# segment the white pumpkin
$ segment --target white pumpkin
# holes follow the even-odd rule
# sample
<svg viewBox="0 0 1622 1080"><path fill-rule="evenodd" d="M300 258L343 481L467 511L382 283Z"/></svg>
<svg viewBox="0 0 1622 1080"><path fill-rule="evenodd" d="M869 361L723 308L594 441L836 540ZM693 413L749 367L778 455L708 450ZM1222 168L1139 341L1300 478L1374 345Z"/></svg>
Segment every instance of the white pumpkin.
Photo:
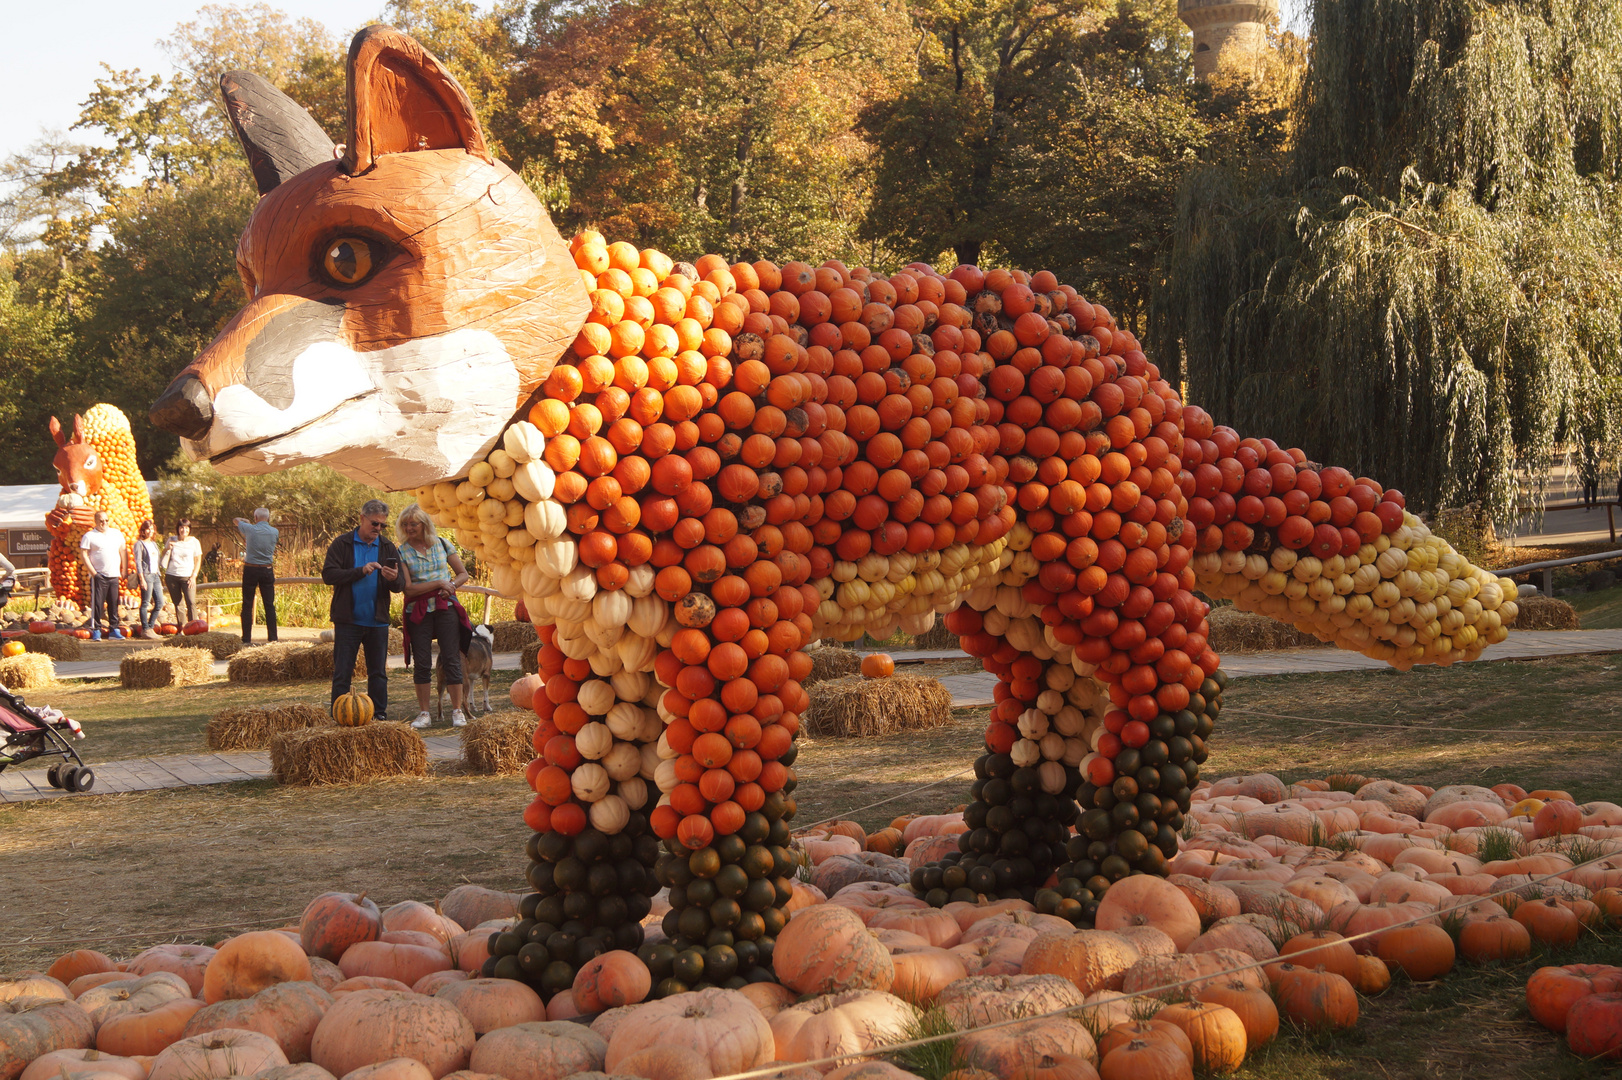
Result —
<svg viewBox="0 0 1622 1080"><path fill-rule="evenodd" d="M609 710L606 719L607 726L617 740L634 741L643 727L642 710L638 705L628 701L621 700ZM615 692L618 696L623 697L616 684Z"/></svg>
<svg viewBox="0 0 1622 1080"><path fill-rule="evenodd" d="M554 577L562 578L575 570L578 564L578 552L577 545L573 537L543 540L535 545L536 563L542 570Z"/></svg>
<svg viewBox="0 0 1622 1080"><path fill-rule="evenodd" d="M603 758L602 763L610 778L616 782L628 780L638 775L641 767L641 753L633 743L618 740Z"/></svg>
<svg viewBox="0 0 1622 1080"><path fill-rule="evenodd" d="M600 648L606 650L612 650L625 633L625 628L620 625L604 625L593 618L586 620L585 631L588 637Z"/></svg>
<svg viewBox="0 0 1622 1080"><path fill-rule="evenodd" d="M643 742L640 747L641 765L639 772L639 776L646 780L652 781L656 778L658 766L662 763L658 750L657 738Z"/></svg>
<svg viewBox="0 0 1622 1080"><path fill-rule="evenodd" d="M551 500L555 489L556 477L552 469L543 461L537 459L519 465L512 479L513 488L523 498L531 503Z"/></svg>
<svg viewBox="0 0 1622 1080"><path fill-rule="evenodd" d="M565 594L582 601L591 601L598 592L595 574L591 568L578 563L562 576L562 590Z"/></svg>
<svg viewBox="0 0 1622 1080"><path fill-rule="evenodd" d="M523 463L538 459L542 456L545 448L545 438L535 425L527 421L520 421L507 429L503 436L503 449L515 462Z"/></svg>
<svg viewBox="0 0 1622 1080"><path fill-rule="evenodd" d="M629 670L623 674L615 677L612 683L617 697L624 702L638 703L647 694L651 680L644 674L633 670Z"/></svg>
<svg viewBox="0 0 1622 1080"><path fill-rule="evenodd" d="M1042 759L1039 745L1032 740L1023 738L1016 741L1010 752L1014 764L1019 767L1025 767L1034 765Z"/></svg>
<svg viewBox="0 0 1622 1080"><path fill-rule="evenodd" d="M633 598L638 598L646 596L653 592L656 576L656 572L651 565L644 563L629 569L627 580L622 589Z"/></svg>
<svg viewBox="0 0 1622 1080"><path fill-rule="evenodd" d="M634 776L619 782L616 788L616 792L625 802L629 807L638 808L644 805L647 801L648 787L646 781L639 776Z"/></svg>
<svg viewBox="0 0 1622 1080"><path fill-rule="evenodd" d="M579 687L577 700L582 709L592 716L605 716L614 708L617 699L610 682L598 679L584 681Z"/></svg>
<svg viewBox="0 0 1622 1080"><path fill-rule="evenodd" d="M647 637L631 632L624 633L616 645L616 651L621 660L626 671L640 673L651 672L659 650L657 642Z"/></svg>
<svg viewBox="0 0 1622 1080"><path fill-rule="evenodd" d="M509 478L513 476L518 463L504 448L498 447L490 452L487 459L494 476L498 478Z"/></svg>
<svg viewBox="0 0 1622 1080"><path fill-rule="evenodd" d="M644 638L655 638L670 620L668 603L655 595L634 598L631 613L627 623L631 631Z"/></svg>
<svg viewBox="0 0 1622 1080"><path fill-rule="evenodd" d="M552 540L563 536L567 530L567 513L561 505L550 499L538 500L530 500L524 509L524 524L526 533L538 540Z"/></svg>
<svg viewBox="0 0 1622 1080"><path fill-rule="evenodd" d="M615 744L613 735L605 724L598 722L591 722L582 726L574 737L576 748L583 758L590 760L601 760L608 754Z"/></svg>
<svg viewBox="0 0 1622 1080"><path fill-rule="evenodd" d="M681 782L678 776L674 759L660 761L654 773L654 783L661 792L668 793L676 788Z"/></svg>
<svg viewBox="0 0 1622 1080"><path fill-rule="evenodd" d="M610 781L607 771L600 765L593 762L584 762L575 768L571 775L571 788L576 798L583 802L594 803L601 800L609 793Z"/></svg>
<svg viewBox="0 0 1622 1080"><path fill-rule="evenodd" d="M622 590L604 591L597 592L592 601L593 617L600 626L611 627L621 630L628 624L633 599Z"/></svg>
<svg viewBox="0 0 1622 1080"><path fill-rule="evenodd" d="M625 828L629 820L629 808L626 801L618 795L610 794L592 804L589 811L589 816L592 827L605 835L615 835Z"/></svg>
<svg viewBox="0 0 1622 1080"><path fill-rule="evenodd" d="M1038 776L1040 785L1043 791L1049 794L1058 794L1063 791L1066 783L1066 775L1064 766L1058 762L1050 760L1038 767Z"/></svg>

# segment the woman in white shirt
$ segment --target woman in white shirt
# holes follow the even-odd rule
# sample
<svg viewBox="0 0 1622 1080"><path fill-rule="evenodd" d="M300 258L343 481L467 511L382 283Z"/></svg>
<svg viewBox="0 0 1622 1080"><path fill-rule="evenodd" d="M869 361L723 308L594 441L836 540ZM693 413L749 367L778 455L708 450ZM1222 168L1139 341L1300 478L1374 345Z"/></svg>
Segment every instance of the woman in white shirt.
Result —
<svg viewBox="0 0 1622 1080"><path fill-rule="evenodd" d="M133 572L140 595L139 620L139 635L144 638L158 638L155 628L163 602L162 575L160 568L160 549L154 539L155 525L151 519L143 519L138 528L138 535L134 545Z"/></svg>
<svg viewBox="0 0 1622 1080"><path fill-rule="evenodd" d="M169 596L175 607L176 621L180 622L180 607L183 599L186 607L185 623L196 619L195 579L202 563L202 551L199 541L190 534L191 521L183 517L177 524L177 534L169 537L162 554L161 563Z"/></svg>

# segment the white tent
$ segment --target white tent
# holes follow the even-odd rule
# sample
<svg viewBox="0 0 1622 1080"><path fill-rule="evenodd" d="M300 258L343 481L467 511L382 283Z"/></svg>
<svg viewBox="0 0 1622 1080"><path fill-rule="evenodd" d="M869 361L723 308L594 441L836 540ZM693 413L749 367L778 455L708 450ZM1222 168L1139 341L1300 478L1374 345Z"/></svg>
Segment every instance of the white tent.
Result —
<svg viewBox="0 0 1622 1080"><path fill-rule="evenodd" d="M41 566L45 564L50 538L43 521L54 506L61 489L57 483L34 485L0 486L0 545L14 564L20 567ZM155 492L158 483L149 481L147 485L149 493Z"/></svg>

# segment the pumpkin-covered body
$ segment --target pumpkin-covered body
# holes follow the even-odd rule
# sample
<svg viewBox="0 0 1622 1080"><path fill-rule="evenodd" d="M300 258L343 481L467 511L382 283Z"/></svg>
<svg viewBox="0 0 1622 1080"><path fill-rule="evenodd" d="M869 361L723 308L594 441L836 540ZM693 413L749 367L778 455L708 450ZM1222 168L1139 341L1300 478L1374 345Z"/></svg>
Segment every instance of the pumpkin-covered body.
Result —
<svg viewBox="0 0 1622 1080"><path fill-rule="evenodd" d="M55 463L63 497L44 523L52 536L48 556L53 592L88 608L90 600L89 586L80 557L79 542L93 526L95 512L107 511L110 526L122 532L128 546L136 539L139 523L152 515L150 499L136 461L134 441L127 417L113 405L99 403L82 416L76 416L73 437L66 436L53 418L52 431L59 448ZM121 594L132 595L126 582L121 585Z"/></svg>

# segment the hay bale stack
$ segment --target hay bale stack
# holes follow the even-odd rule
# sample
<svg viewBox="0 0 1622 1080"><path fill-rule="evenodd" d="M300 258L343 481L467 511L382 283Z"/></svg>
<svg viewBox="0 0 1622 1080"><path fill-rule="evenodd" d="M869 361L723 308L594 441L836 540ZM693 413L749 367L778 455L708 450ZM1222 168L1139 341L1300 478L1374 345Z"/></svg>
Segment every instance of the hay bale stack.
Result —
<svg viewBox="0 0 1622 1080"><path fill-rule="evenodd" d="M66 661L77 661L82 659L82 649L80 640L69 635L57 633L26 633L11 639L22 643L28 653L45 655L55 660Z"/></svg>
<svg viewBox="0 0 1622 1080"><path fill-rule="evenodd" d="M206 743L211 750L265 749L278 733L334 724L328 712L316 705L305 703L293 703L279 706L247 706L228 709L213 716L206 726Z"/></svg>
<svg viewBox="0 0 1622 1080"><path fill-rule="evenodd" d="M1520 612L1511 627L1512 631L1551 630L1574 631L1580 629L1579 619L1573 607L1564 600L1540 596L1529 596L1516 602Z"/></svg>
<svg viewBox="0 0 1622 1080"><path fill-rule="evenodd" d="M213 679L213 657L199 650L161 646L133 653L123 658L120 664L120 679L123 687L129 689L146 689L201 684Z"/></svg>
<svg viewBox="0 0 1622 1080"><path fill-rule="evenodd" d="M525 674L539 674L538 654L541 644L538 640L524 646L521 652L520 661L521 671Z"/></svg>
<svg viewBox="0 0 1622 1080"><path fill-rule="evenodd" d="M488 624L493 636L493 651L498 653L507 652L521 652L528 644L539 641L533 623L519 621L502 621Z"/></svg>
<svg viewBox="0 0 1622 1080"><path fill-rule="evenodd" d="M1323 642L1310 633L1260 614L1242 611L1232 605L1212 609L1207 618L1210 628L1209 647L1219 654L1244 653L1303 647L1332 647L1330 643Z"/></svg>
<svg viewBox="0 0 1622 1080"><path fill-rule="evenodd" d="M860 677L833 679L821 683L811 695L811 704L803 719L807 732L813 735L848 737L885 735L936 728L951 723L951 694L936 678L899 674L880 679L869 679Z"/></svg>
<svg viewBox="0 0 1622 1080"><path fill-rule="evenodd" d="M427 748L422 738L404 723L376 722L356 727L322 726L278 733L270 742L271 769L279 783L295 785L320 785L362 783L393 776L423 776L427 774Z"/></svg>
<svg viewBox="0 0 1622 1080"><path fill-rule="evenodd" d="M42 653L27 652L16 656L0 658L0 686L13 690L25 690L50 686L56 683L53 658Z"/></svg>
<svg viewBox="0 0 1622 1080"><path fill-rule="evenodd" d="M230 658L247 647L243 643L239 634L219 631L209 631L201 634L191 635L176 634L167 639L171 646L177 647L209 650L214 659L222 660Z"/></svg>
<svg viewBox="0 0 1622 1080"><path fill-rule="evenodd" d="M470 772L485 774L497 774L523 772L535 756L532 740L538 724L538 717L533 712L525 710L506 710L471 719L460 734L463 760Z"/></svg>
<svg viewBox="0 0 1622 1080"><path fill-rule="evenodd" d="M405 639L403 632L400 628L390 626L388 633L388 641L387 654L392 655L403 655Z"/></svg>
<svg viewBox="0 0 1622 1080"><path fill-rule="evenodd" d="M944 621L938 620L934 626L923 634L914 636L912 640L912 648L922 650L940 650L960 648L960 638L945 627Z"/></svg>
<svg viewBox="0 0 1622 1080"><path fill-rule="evenodd" d="M299 674L300 666L313 662L300 655L313 651L311 644L301 642L278 642L244 649L231 657L228 666L228 680L234 683L251 684L266 684L293 681L307 676ZM328 657L328 675L332 671Z"/></svg>
<svg viewBox="0 0 1622 1080"><path fill-rule="evenodd" d="M812 662L812 670L802 684L806 686L855 674L860 671L861 655L845 647L825 643L806 651Z"/></svg>
<svg viewBox="0 0 1622 1080"><path fill-rule="evenodd" d="M317 679L330 679L334 672L334 660L335 646L327 643L319 643L288 653L286 664L291 678L298 680Z"/></svg>

